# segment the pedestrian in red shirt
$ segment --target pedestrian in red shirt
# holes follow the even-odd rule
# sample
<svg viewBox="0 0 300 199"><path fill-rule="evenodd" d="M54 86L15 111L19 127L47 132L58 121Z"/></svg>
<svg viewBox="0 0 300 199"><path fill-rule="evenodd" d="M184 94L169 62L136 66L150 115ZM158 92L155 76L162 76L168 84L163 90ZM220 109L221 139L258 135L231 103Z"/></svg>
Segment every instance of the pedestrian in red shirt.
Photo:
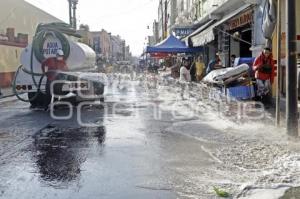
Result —
<svg viewBox="0 0 300 199"><path fill-rule="evenodd" d="M270 103L271 93L271 87L274 81L275 73L275 65L270 48L265 48L261 54L256 58L253 64L253 70L255 71L255 75L257 86L257 95L261 98L263 102Z"/></svg>
<svg viewBox="0 0 300 199"><path fill-rule="evenodd" d="M68 69L66 63L64 59L64 53L63 51L59 49L57 52L56 57L49 58L42 62L42 69L44 73L45 73L47 77L46 88L46 97L44 103L44 108L47 109L51 101L52 95L53 93L51 93L51 85L54 80L58 80L60 79L60 75L59 71L67 71ZM53 90L54 94L58 95L57 90L59 90L58 86L60 85L56 84L52 86L54 90Z"/></svg>

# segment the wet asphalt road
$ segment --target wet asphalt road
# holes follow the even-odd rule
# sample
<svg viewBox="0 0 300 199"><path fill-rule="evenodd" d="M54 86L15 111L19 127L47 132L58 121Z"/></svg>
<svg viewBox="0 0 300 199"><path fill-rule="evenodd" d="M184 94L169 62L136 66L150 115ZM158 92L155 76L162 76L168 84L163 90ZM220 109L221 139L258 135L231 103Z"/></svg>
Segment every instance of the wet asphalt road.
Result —
<svg viewBox="0 0 300 199"><path fill-rule="evenodd" d="M117 87L108 88L105 109L98 106L86 106L81 109L81 117L84 122L95 126L83 127L79 125L77 120L78 114L74 110L74 116L68 120L53 120L49 114L42 111L29 110L29 105L11 98L0 101L0 198L112 198L215 198L214 194L208 194L202 190L212 189L206 184L213 183L210 174L217 163L204 148L208 144L181 134L169 133L166 129L183 120L172 118L170 111L162 111L162 116L158 119L154 117L155 104L162 103L157 99L158 93L154 90L150 91L138 85L121 88ZM55 112L59 115L64 115L69 111L62 108Z"/></svg>

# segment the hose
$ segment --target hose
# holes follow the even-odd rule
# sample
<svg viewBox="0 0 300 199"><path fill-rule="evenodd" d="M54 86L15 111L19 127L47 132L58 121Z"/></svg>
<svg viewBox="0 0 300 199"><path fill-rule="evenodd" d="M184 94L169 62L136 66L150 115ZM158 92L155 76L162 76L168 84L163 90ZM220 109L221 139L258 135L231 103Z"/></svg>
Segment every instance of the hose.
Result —
<svg viewBox="0 0 300 199"><path fill-rule="evenodd" d="M13 85L12 86L13 92L17 98L21 101L26 102L31 102L35 100L41 92L40 89L42 82L45 76L46 75L41 75L41 77L39 81L39 83L37 87L38 90L37 91L34 96L34 97L26 99L22 98L18 92L17 93L16 86L16 80L19 73L22 68L23 70L23 66L21 65L20 65L17 70L14 77L13 81ZM25 72L24 69L23 71Z"/></svg>
<svg viewBox="0 0 300 199"><path fill-rule="evenodd" d="M58 38L62 45L62 49L64 53L64 57L65 61L69 56L70 52L70 46L68 41L66 37L60 32L56 30L52 29L48 29L38 32L33 41L32 46L33 51L35 56L37 60L41 63L46 59L43 52L44 43L48 35L53 35L57 38Z"/></svg>

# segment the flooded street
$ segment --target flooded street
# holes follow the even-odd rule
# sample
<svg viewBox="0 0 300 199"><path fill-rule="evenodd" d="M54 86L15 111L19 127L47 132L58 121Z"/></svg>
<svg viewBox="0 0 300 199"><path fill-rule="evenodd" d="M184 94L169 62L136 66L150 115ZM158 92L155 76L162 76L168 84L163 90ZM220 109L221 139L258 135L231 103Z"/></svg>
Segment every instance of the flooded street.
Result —
<svg viewBox="0 0 300 199"><path fill-rule="evenodd" d="M63 121L55 121L51 119L48 113L28 110L27 105L14 100L2 103L7 108L1 108L1 152L0 173L1 179L0 186L2 198L115 198L175 198L180 195L197 195L194 183L188 176L192 177L194 172L201 172L201 167L208 167L214 162L209 155L203 151L197 141L181 135L170 135L165 131L173 122L168 112L164 112L164 120L155 120L151 113L150 103L145 102L143 98L147 94L142 87L130 87L126 91L122 88L118 89L119 93L108 93L108 99L104 109L95 106L82 108L85 122L97 124L97 127L80 127L74 115L71 120ZM112 108L118 103L117 107L113 114ZM67 110L57 110L64 114Z"/></svg>
<svg viewBox="0 0 300 199"><path fill-rule="evenodd" d="M0 198L158 198L216 198L213 187L223 188L233 195L237 195L246 185L261 180L262 184L271 182L272 172L284 175L278 166L272 166L277 158L284 156L288 158L289 151L282 148L285 143L280 134L274 133L260 137L266 141L263 146L256 140L259 133L242 126L238 129L245 129L239 133L236 126L219 118L212 119L211 113L194 115L184 111L186 104L179 100L176 109L172 109L172 104L177 101L178 93L170 91L173 87L162 87L155 89L150 89L142 83L127 81L120 85L116 83L106 89L106 101L103 106L91 105L81 107L80 112L74 111L72 118L67 120L53 120L47 112L29 110L28 105L17 101L13 98L0 101L0 147ZM59 108L54 112L59 116L63 116L69 112L66 108ZM275 140L272 145L267 144L267 139ZM284 183L284 176L276 183ZM300 180L292 179L287 183L293 183ZM244 138L249 131L254 134ZM79 118L86 126L79 125Z"/></svg>

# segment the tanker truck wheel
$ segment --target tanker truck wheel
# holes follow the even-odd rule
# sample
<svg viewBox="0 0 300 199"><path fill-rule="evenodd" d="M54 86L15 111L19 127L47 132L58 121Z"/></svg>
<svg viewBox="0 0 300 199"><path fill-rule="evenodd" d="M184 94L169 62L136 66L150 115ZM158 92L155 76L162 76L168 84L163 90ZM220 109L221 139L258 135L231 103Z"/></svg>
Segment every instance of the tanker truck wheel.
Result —
<svg viewBox="0 0 300 199"><path fill-rule="evenodd" d="M35 108L44 106L44 101L46 96L43 94L41 93L31 92L29 93L28 94L28 98L30 101L31 108Z"/></svg>
<svg viewBox="0 0 300 199"><path fill-rule="evenodd" d="M103 97L104 91L104 85L103 85L99 83L94 83L93 85L94 89L94 93L99 96L100 96L99 99L102 104L105 100L104 95Z"/></svg>

